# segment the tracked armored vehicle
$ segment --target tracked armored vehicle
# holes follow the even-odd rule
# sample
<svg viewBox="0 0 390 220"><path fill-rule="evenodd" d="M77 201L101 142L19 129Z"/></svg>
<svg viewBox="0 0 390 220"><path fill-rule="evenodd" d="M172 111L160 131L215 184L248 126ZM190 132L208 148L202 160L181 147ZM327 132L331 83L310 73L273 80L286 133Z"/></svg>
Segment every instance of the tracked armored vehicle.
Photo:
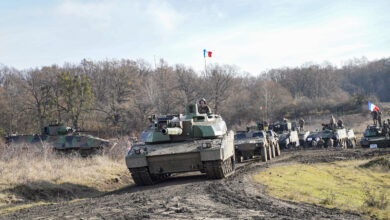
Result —
<svg viewBox="0 0 390 220"><path fill-rule="evenodd" d="M390 140L389 135L384 134L383 132L383 128L375 125L368 125L366 129L363 136L360 141L361 146L365 148L381 148L390 147Z"/></svg>
<svg viewBox="0 0 390 220"><path fill-rule="evenodd" d="M273 123L269 127L269 129L272 130L278 134L279 138L279 144L280 148L284 149L295 148L299 146L299 140L298 133L295 128L294 130L292 124L292 123L287 120L283 120L285 121Z"/></svg>
<svg viewBox="0 0 390 220"><path fill-rule="evenodd" d="M171 115L155 117L150 117L151 125L141 135L140 142L130 148L125 157L127 166L130 171L134 181L138 185L151 185L167 178L170 174L197 171L204 173L211 179L218 179L226 177L233 173L235 169L234 144L234 132L227 130L226 124L219 114L203 114L199 113L197 104L190 104L186 106L186 115Z"/></svg>
<svg viewBox="0 0 390 220"><path fill-rule="evenodd" d="M97 153L101 153L105 149L110 149L115 146L115 143L99 138L88 135L82 135L70 128L57 123L53 123L48 126L41 128L41 134L27 135L9 135L6 139L6 144L37 144L48 143L49 145L54 147L54 150L64 152L75 151L79 152L81 156L86 156Z"/></svg>

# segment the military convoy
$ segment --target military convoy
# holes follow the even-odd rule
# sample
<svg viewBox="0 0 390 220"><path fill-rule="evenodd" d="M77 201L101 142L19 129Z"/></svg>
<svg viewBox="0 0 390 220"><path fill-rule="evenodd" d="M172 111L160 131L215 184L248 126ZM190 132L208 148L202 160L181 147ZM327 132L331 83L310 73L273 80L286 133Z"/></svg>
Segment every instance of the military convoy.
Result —
<svg viewBox="0 0 390 220"><path fill-rule="evenodd" d="M102 152L103 149L110 149L115 146L115 143L99 138L88 135L82 135L77 132L71 128L58 123L52 123L49 125L41 128L41 134L23 135L10 135L5 138L5 142L10 145L13 144L36 144L47 143L54 147L54 150L62 152L76 151L80 153L80 155L84 157L90 155Z"/></svg>
<svg viewBox="0 0 390 220"><path fill-rule="evenodd" d="M141 135L140 140L130 147L125 156L126 165L129 170L134 181L138 185L151 185L168 178L171 174L178 173L199 171L206 174L209 179L219 179L227 177L235 172L235 163L259 156L263 162L273 159L281 154L281 149L295 148L299 146L314 147L330 147L354 148L356 144L356 138L352 129L347 129L341 124L335 125L333 115L330 124L323 124L323 130L313 132L303 131L303 124L298 130L297 125L286 120L269 125L265 122L258 122L255 126L247 127L247 131L239 131L235 134L228 130L225 122L220 115L202 111L197 104L187 104L185 114L161 115L157 118L154 114L149 117L150 125ZM116 143L88 135L81 135L72 129L57 123L41 128L41 134L31 135L11 135L5 138L7 144L30 144L47 142L53 146L55 150L62 151L76 150L84 157L101 150L114 147ZM361 142L363 147L372 147L390 146L390 141L388 135L382 134L380 128L375 125L367 127Z"/></svg>
<svg viewBox="0 0 390 220"><path fill-rule="evenodd" d="M234 137L234 131L228 131L225 122L220 115L207 113L199 113L197 104L187 104L185 116L181 114L175 115L168 115L156 117L151 115L150 119L151 125L141 134L140 143L136 144L127 152L125 157L127 166L133 178L134 182L138 185L150 185L163 180L173 173L181 173L186 172L199 171L206 174L208 178L214 179L218 179L226 177L232 174L235 170Z"/></svg>
<svg viewBox="0 0 390 220"><path fill-rule="evenodd" d="M390 142L389 135L385 133L383 128L376 125L369 125L364 132L363 136L360 141L361 146L365 148L379 148L390 147Z"/></svg>

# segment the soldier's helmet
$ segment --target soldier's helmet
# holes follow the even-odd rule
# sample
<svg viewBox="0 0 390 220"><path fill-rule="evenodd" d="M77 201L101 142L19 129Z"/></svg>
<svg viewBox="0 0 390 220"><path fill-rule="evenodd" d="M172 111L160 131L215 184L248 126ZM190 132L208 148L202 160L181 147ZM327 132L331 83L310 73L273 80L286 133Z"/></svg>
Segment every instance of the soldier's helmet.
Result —
<svg viewBox="0 0 390 220"><path fill-rule="evenodd" d="M201 98L199 101L199 103L200 105L203 100L206 105L207 103L205 98Z"/></svg>

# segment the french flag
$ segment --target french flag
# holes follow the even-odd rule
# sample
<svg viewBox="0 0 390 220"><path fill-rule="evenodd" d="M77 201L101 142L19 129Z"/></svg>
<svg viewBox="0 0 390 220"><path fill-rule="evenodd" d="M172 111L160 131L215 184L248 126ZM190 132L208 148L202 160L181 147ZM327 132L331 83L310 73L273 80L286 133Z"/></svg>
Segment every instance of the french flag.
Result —
<svg viewBox="0 0 390 220"><path fill-rule="evenodd" d="M370 102L368 102L368 108L371 112L374 111L379 111L379 108L375 105Z"/></svg>
<svg viewBox="0 0 390 220"><path fill-rule="evenodd" d="M208 56L206 57L212 57L212 51L208 51L205 49L203 50L204 54L204 57Z"/></svg>

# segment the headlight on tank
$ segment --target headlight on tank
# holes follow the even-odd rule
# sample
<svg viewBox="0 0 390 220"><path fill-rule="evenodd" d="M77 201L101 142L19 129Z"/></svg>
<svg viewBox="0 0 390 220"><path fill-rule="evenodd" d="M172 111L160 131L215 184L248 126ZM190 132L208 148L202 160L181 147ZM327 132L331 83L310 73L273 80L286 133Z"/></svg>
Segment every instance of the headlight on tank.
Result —
<svg viewBox="0 0 390 220"><path fill-rule="evenodd" d="M317 142L321 140L319 139L321 138L317 137L315 139Z"/></svg>
<svg viewBox="0 0 390 220"><path fill-rule="evenodd" d="M307 137L307 141L312 141L313 138L309 137L308 139Z"/></svg>

